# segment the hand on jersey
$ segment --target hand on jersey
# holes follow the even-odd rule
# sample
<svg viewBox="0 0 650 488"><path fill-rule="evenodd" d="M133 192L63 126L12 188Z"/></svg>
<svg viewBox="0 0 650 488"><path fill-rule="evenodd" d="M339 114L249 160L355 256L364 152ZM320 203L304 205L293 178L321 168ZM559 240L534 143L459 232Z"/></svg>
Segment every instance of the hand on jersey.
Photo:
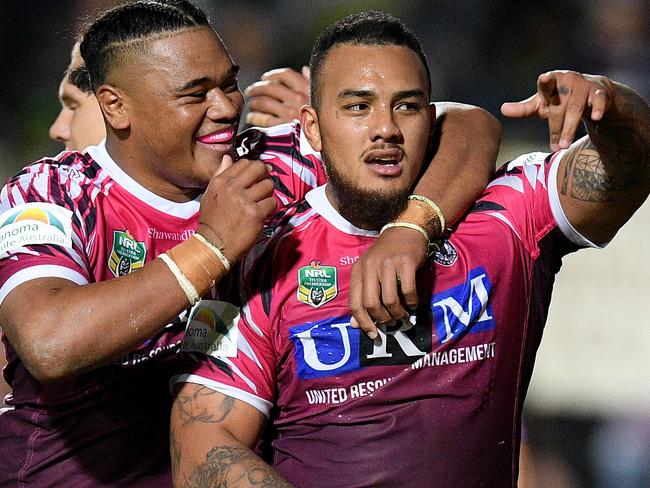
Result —
<svg viewBox="0 0 650 488"><path fill-rule="evenodd" d="M302 74L290 68L274 69L262 75L261 80L247 87L244 92L248 100L249 112L246 117L246 122L251 125L263 127L267 127L291 121L298 118L301 106L309 103L309 71L308 67L302 67Z"/></svg>
<svg viewBox="0 0 650 488"><path fill-rule="evenodd" d="M601 120L605 113L611 107L613 98L613 84L607 77L583 74L571 71L550 71L539 76L537 82L537 92L532 96L520 102L510 102L502 104L501 111L505 116L514 118L537 117L548 120L551 150L555 151L568 148L574 140L577 129L583 117L588 117L595 122Z"/></svg>
<svg viewBox="0 0 650 488"><path fill-rule="evenodd" d="M409 320L410 311L415 310L418 303L415 277L417 270L425 260L427 251L424 239L414 238L412 229L392 228L386 230L369 249L365 251L353 265L350 281L350 309L353 315L351 323L352 327L360 327L372 340L378 336L377 326L390 326L401 320Z"/></svg>
<svg viewBox="0 0 650 488"><path fill-rule="evenodd" d="M241 159L232 165L232 157L225 155L221 168L226 168L213 176L201 200L199 232L207 239L222 249L229 261L234 262L252 247L260 233L264 223L275 212L277 204L273 194L274 186L264 163L260 161Z"/></svg>

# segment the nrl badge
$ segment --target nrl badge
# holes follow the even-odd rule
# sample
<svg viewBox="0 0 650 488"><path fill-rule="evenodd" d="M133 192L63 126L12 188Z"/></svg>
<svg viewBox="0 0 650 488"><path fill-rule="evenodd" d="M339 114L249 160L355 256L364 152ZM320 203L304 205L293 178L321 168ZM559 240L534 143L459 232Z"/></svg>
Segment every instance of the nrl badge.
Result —
<svg viewBox="0 0 650 488"><path fill-rule="evenodd" d="M140 268L144 265L146 254L146 248L143 242L136 241L128 231L119 231L115 230L113 233L113 245L108 261L108 265L115 277L124 276L135 270Z"/></svg>
<svg viewBox="0 0 650 488"><path fill-rule="evenodd" d="M226 302L207 300L200 300L191 310L181 348L182 352L197 352L216 357L236 357L239 332L238 325L240 315L238 307Z"/></svg>
<svg viewBox="0 0 650 488"><path fill-rule="evenodd" d="M338 291L337 284L337 269L333 266L322 266L319 261L312 261L309 266L302 267L298 271L298 284L297 299L301 302L317 308L327 303L337 296Z"/></svg>

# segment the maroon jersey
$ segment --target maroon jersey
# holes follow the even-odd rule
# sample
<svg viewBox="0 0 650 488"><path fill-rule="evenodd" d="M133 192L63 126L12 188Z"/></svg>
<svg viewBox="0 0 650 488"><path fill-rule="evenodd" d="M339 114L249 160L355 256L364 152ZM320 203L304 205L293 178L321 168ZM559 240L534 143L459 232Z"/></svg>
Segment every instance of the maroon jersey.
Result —
<svg viewBox="0 0 650 488"><path fill-rule="evenodd" d="M171 400L168 387L168 366L178 351L185 328L187 313L183 312L156 335L115 363L55 384L41 384L32 377L4 337L8 361L3 375L13 390L0 417L0 486L13 486L26 483L41 487L171 486L168 429ZM150 192L129 177L111 158L103 143L82 153L65 152L27 167L4 187L0 196L0 301L24 281L44 277L59 277L83 284L109 280L132 272L192 235L198 224L199 199L181 204L166 200ZM264 131L254 130L243 133L246 143L240 155L253 148L273 167L277 198L283 203L293 201L324 179L317 153L303 145L301 154L301 134L298 126L288 124ZM132 310L140 315L147 310Z"/></svg>
<svg viewBox="0 0 650 488"><path fill-rule="evenodd" d="M322 186L308 193L306 199L279 215L266 230L266 235L242 262L241 286L246 302L230 323L215 329L224 350L204 353L189 344L186 364L173 381L199 383L251 404L273 420L272 463L283 476L300 487L411 487L512 486L517 478L521 410L548 308L553 281L564 254L590 243L572 228L560 208L555 181L560 156L537 153L520 157L500 170L476 205L418 277L419 307L409 322L380 332L380 340L374 341L349 325L348 298L351 266L376 238L376 233L354 227L332 208ZM212 302L198 303L188 329L206 324Z"/></svg>

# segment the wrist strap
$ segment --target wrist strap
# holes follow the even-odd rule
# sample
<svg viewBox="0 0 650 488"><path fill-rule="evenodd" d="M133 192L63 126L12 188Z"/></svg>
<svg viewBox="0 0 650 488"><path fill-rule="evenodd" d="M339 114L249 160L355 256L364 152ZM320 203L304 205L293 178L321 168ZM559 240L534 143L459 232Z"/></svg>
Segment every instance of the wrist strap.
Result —
<svg viewBox="0 0 650 488"><path fill-rule="evenodd" d="M415 201L419 201L424 203L430 207L438 218L440 225L441 230L441 234L445 232L446 228L446 221L442 212L438 206L431 200L425 196L416 194L413 194L408 197L409 200Z"/></svg>
<svg viewBox="0 0 650 488"><path fill-rule="evenodd" d="M167 266L174 276L188 299L190 306L193 306L200 298L196 289L187 277L183 273L174 260L170 256L165 253L158 256Z"/></svg>
<svg viewBox="0 0 650 488"><path fill-rule="evenodd" d="M422 227L418 225L413 223L400 221L392 222L386 224L382 227L380 231L380 235L386 230L390 228L402 227L414 230L419 232L423 236L428 248L430 241L427 231Z"/></svg>
<svg viewBox="0 0 650 488"><path fill-rule="evenodd" d="M192 236L200 241L204 245L214 253L220 261L224 267L226 272L230 271L231 266L230 262L220 249L216 246L210 242L203 236L197 232Z"/></svg>

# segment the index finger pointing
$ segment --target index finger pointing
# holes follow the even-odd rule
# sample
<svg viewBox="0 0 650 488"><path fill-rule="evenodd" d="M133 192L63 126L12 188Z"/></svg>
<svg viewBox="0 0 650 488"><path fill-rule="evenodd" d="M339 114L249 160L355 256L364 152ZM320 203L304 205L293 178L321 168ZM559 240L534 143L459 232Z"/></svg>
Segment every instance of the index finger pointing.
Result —
<svg viewBox="0 0 650 488"><path fill-rule="evenodd" d="M536 92L536 94L520 102L506 102L501 107L501 111L504 116L512 118L525 118L533 116L537 114L539 107L539 96Z"/></svg>

